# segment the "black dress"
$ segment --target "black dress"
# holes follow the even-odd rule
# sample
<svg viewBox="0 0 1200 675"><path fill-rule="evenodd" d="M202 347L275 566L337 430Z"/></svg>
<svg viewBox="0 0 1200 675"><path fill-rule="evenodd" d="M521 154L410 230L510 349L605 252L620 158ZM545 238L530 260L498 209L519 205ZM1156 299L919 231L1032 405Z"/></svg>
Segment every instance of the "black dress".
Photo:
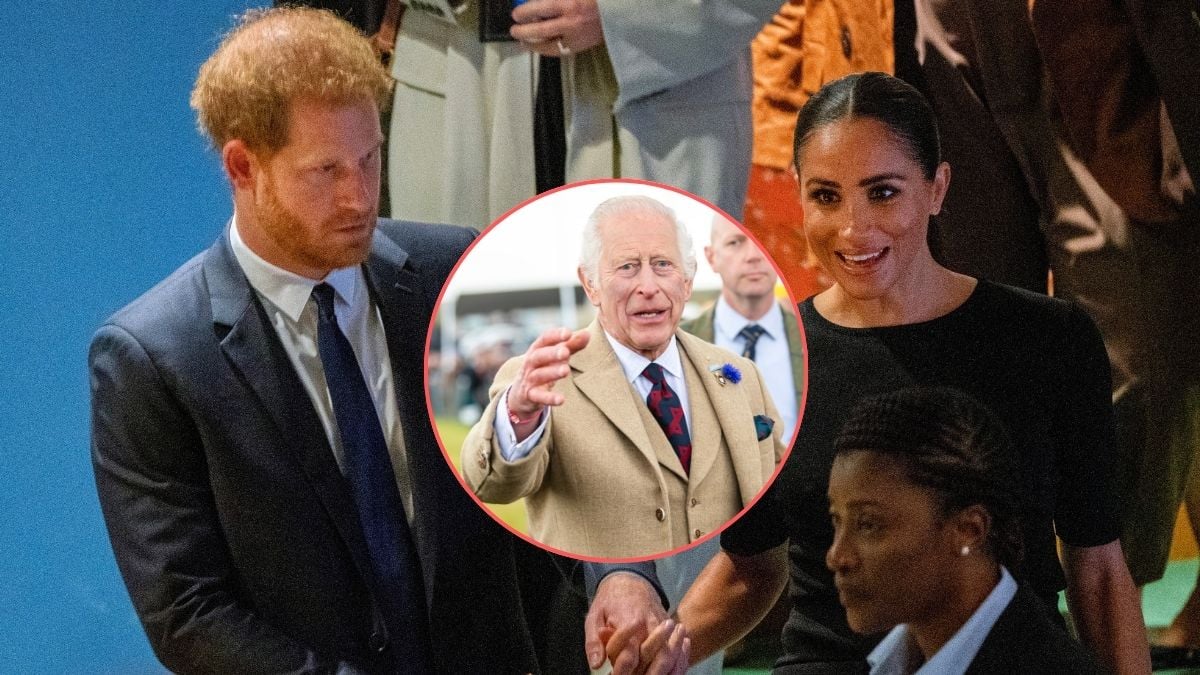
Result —
<svg viewBox="0 0 1200 675"><path fill-rule="evenodd" d="M992 409L1005 424L1019 454L1024 486L1023 525L1027 552L1023 567L1012 571L1044 602L1048 615L1056 612L1057 592L1066 586L1056 552L1055 533L1068 544L1082 547L1106 544L1118 538L1117 504L1112 486L1115 461L1108 361L1097 328L1078 307L1056 299L980 280L973 294L951 313L927 322L893 327L853 329L832 324L818 314L811 299L799 307L807 341L809 365L808 395L795 447L773 488L756 506L722 535L722 546L733 554L750 555L789 542L791 613L782 638L786 654L775 666L782 672L852 672L865 665L865 656L878 639L857 637L850 630L823 558L833 539L826 494L833 455L832 442L851 406L861 398L915 384L959 387Z"/></svg>

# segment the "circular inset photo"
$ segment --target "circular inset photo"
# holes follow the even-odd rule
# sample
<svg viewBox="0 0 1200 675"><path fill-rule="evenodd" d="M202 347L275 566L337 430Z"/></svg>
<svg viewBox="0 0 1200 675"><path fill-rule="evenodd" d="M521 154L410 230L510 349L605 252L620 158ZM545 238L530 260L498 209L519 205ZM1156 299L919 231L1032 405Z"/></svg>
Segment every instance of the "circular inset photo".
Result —
<svg viewBox="0 0 1200 675"><path fill-rule="evenodd" d="M757 500L779 470L794 436L803 404L806 363L803 333L776 267L751 235L710 204L683 191L643 181L606 180L577 183L546 193L514 209L488 228L467 252L443 289L431 334L427 363L427 392L441 445L465 489L502 524L531 542L560 553L587 560L646 559L676 552L711 538Z"/></svg>

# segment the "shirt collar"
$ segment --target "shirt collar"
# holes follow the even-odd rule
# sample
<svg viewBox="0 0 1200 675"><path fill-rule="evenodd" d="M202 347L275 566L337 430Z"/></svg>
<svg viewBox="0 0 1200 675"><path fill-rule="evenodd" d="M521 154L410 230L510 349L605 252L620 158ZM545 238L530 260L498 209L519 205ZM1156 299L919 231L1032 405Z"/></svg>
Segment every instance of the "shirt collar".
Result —
<svg viewBox="0 0 1200 675"><path fill-rule="evenodd" d="M718 298L714 310L714 329L731 342L745 326L751 323L756 323L765 330L764 336L773 339L781 339L784 334L783 314L778 302L773 302L771 307L766 314L756 321L752 321L746 318L730 305L722 294Z"/></svg>
<svg viewBox="0 0 1200 675"><path fill-rule="evenodd" d="M279 267L265 260L246 245L238 230L236 213L229 229L229 241L236 259L254 290L274 305L293 321L298 322L315 286L323 281L333 287L337 296L346 304L352 306L357 302L361 284L361 268L357 265L333 270L321 281L310 279Z"/></svg>
<svg viewBox="0 0 1200 675"><path fill-rule="evenodd" d="M626 378L631 384L640 376L645 368L651 361L642 355L632 350L619 342L605 330L604 334L616 355ZM681 360L675 336L671 335L669 344L662 354L654 361L670 374L681 380L683 379L683 373Z"/></svg>
<svg viewBox="0 0 1200 675"><path fill-rule="evenodd" d="M871 675L907 675L909 671L909 664L917 647L909 633L906 624L900 624L892 629L868 655L867 659Z"/></svg>
<svg viewBox="0 0 1200 675"><path fill-rule="evenodd" d="M915 672L923 673L964 672L973 660L998 618L1011 601L1017 590L1017 584L1007 569L1001 566L1001 579L971 616L947 642ZM908 674L908 663L920 662L917 646L905 623L893 629L867 657L872 674Z"/></svg>

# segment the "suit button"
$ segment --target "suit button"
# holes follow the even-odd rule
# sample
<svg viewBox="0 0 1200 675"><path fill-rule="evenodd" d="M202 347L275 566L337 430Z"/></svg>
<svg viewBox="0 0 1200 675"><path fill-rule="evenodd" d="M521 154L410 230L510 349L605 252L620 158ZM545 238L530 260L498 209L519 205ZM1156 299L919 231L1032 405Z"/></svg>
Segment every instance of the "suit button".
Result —
<svg viewBox="0 0 1200 675"><path fill-rule="evenodd" d="M661 522L665 521L666 515L664 509L658 508L655 512L655 516L658 521Z"/></svg>
<svg viewBox="0 0 1200 675"><path fill-rule="evenodd" d="M690 506L694 507L698 505L698 500L695 498L691 498L690 502Z"/></svg>
<svg viewBox="0 0 1200 675"><path fill-rule="evenodd" d="M387 636L380 632L375 632L370 636L369 643L370 648L377 653L383 653L388 647L389 641Z"/></svg>
<svg viewBox="0 0 1200 675"><path fill-rule="evenodd" d="M841 33L841 46L843 55L846 59L850 59L852 54L852 44L850 31L848 27L843 26Z"/></svg>
<svg viewBox="0 0 1200 675"><path fill-rule="evenodd" d="M696 529L694 532L694 538L698 539L699 538L701 537L703 533L700 529Z"/></svg>

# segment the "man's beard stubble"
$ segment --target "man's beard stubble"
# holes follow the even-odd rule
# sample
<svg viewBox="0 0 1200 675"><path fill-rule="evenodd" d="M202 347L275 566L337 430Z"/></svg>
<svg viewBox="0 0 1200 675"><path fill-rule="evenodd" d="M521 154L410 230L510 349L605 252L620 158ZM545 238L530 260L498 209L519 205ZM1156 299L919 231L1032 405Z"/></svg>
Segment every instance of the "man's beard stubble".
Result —
<svg viewBox="0 0 1200 675"><path fill-rule="evenodd" d="M377 205L365 216L341 213L334 215L313 228L280 201L272 178L268 177L264 190L264 197L258 205L258 217L261 227L279 248L308 267L330 270L361 264L367 259L376 221ZM322 236L352 224L362 224L368 227L370 234L365 237L361 245L336 247Z"/></svg>

